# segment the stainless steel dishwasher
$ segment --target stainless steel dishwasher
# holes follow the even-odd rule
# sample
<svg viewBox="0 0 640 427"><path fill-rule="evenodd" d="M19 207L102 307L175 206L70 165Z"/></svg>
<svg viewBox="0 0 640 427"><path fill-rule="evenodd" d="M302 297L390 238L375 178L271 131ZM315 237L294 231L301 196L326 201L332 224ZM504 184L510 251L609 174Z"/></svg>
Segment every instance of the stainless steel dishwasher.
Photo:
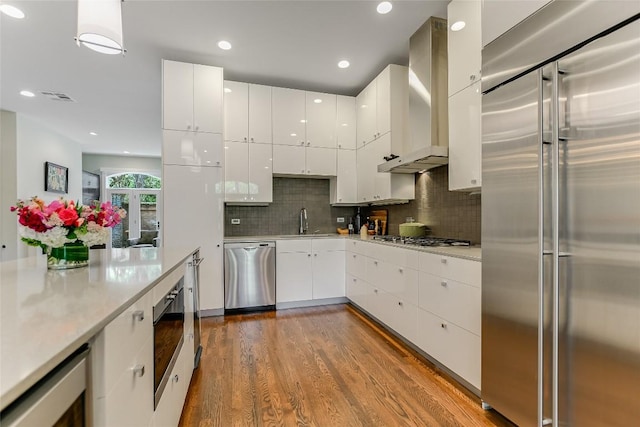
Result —
<svg viewBox="0 0 640 427"><path fill-rule="evenodd" d="M225 243L224 248L225 300L225 312L234 311L248 311L271 310L275 309L276 287L275 276L276 258L275 241L264 242L243 242Z"/></svg>

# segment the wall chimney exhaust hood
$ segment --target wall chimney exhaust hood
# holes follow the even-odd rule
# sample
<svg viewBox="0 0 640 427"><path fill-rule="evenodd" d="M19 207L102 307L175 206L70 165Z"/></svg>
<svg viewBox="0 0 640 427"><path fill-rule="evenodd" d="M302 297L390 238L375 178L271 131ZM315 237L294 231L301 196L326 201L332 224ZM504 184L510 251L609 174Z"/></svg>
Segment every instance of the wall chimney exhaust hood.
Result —
<svg viewBox="0 0 640 427"><path fill-rule="evenodd" d="M440 166L448 164L448 96L447 65L447 20L431 16L410 38L409 73L408 77L409 85L409 139L403 143L403 153L404 154L377 166L378 172L411 173L422 172Z"/></svg>

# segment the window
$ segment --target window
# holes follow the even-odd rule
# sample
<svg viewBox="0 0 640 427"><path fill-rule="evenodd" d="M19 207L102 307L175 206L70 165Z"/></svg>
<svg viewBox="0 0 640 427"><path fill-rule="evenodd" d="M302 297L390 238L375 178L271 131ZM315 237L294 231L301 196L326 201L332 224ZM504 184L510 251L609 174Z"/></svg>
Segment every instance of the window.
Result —
<svg viewBox="0 0 640 427"><path fill-rule="evenodd" d="M120 206L127 211L127 217L117 226L113 228L112 235L111 247L118 248L140 245L151 245L156 246L159 229L161 187L161 179L153 175L142 173L128 172L106 176L106 183L108 199L112 204Z"/></svg>

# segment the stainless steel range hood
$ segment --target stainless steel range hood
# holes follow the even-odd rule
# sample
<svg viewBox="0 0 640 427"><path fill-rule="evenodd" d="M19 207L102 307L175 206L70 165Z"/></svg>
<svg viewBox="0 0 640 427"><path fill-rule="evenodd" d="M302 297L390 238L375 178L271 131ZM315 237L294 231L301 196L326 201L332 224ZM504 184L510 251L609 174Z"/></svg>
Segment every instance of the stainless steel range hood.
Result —
<svg viewBox="0 0 640 427"><path fill-rule="evenodd" d="M447 20L431 16L410 38L409 78L409 139L403 143L403 154L378 166L378 172L405 173L415 173L448 164L448 92L447 69Z"/></svg>

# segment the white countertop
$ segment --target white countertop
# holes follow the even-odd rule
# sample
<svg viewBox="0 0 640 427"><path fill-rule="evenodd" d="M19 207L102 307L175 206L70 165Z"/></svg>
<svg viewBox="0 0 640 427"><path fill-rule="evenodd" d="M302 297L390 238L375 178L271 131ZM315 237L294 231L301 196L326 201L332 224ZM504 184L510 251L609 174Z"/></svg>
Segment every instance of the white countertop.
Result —
<svg viewBox="0 0 640 427"><path fill-rule="evenodd" d="M0 411L86 342L193 253L194 249L139 248L135 249L105 249L91 250L89 266L70 270L47 270L45 255L0 263Z"/></svg>
<svg viewBox="0 0 640 427"><path fill-rule="evenodd" d="M363 241L379 244L432 253L466 259L477 261L481 261L481 247L477 246L465 247L466 246L452 247L427 247L388 242L373 239L370 237ZM304 235L279 235L257 236L224 237L224 243L242 242L271 241L289 239L328 238L343 238L348 239L361 240L359 235L320 234L319 234L308 234Z"/></svg>

